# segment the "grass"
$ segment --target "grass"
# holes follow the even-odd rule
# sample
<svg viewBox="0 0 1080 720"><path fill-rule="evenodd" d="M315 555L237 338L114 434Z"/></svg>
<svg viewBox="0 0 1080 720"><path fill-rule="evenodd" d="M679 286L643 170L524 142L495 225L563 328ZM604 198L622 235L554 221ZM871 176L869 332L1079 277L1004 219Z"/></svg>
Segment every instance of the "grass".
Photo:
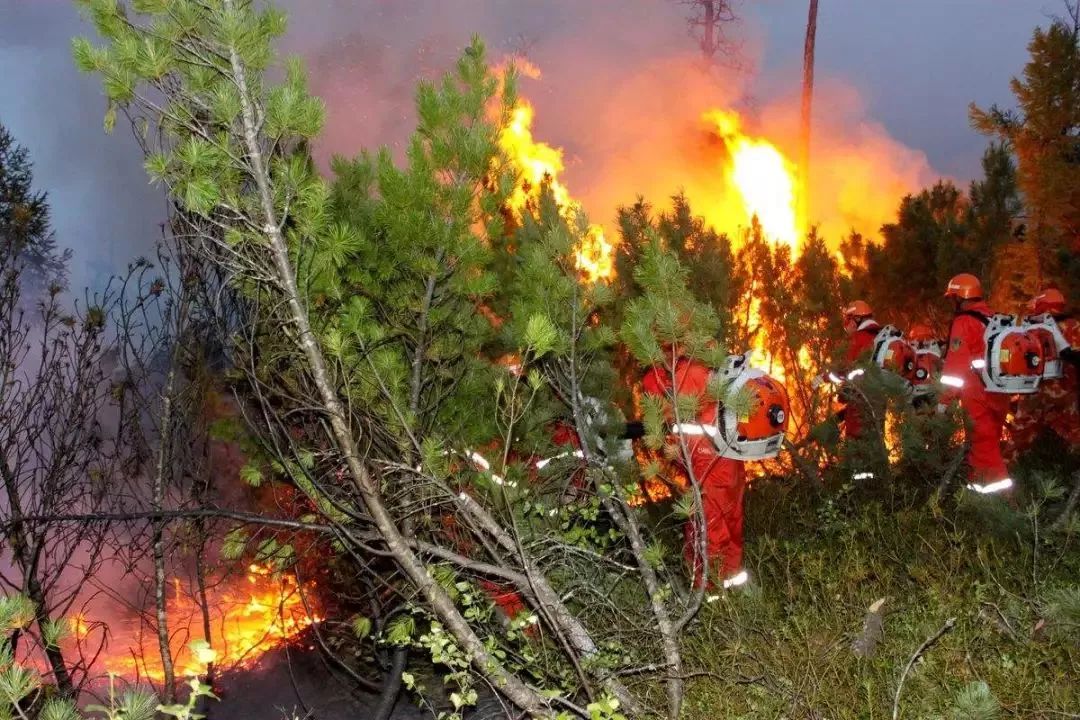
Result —
<svg viewBox="0 0 1080 720"><path fill-rule="evenodd" d="M952 617L956 626L928 648L906 677L899 705L900 718L1080 718L1080 537L1068 532L1049 537L1037 531L1033 515L1010 507L997 498L962 497L959 505L944 511L934 500L913 503L861 502L852 495L826 502L779 484L761 483L748 495L747 556L755 585L705 608L686 641L685 656L695 674L688 691L686 718L784 718L873 720L891 718L899 678L915 651ZM883 633L872 657L862 659L852 651L852 641L861 634L868 607L883 597Z"/></svg>

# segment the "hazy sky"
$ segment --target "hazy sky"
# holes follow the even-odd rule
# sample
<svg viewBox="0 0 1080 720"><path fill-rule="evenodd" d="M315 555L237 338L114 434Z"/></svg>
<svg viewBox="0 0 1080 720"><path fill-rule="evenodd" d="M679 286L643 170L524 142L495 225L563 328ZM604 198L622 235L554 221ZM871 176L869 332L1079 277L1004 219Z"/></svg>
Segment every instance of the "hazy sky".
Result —
<svg viewBox="0 0 1080 720"><path fill-rule="evenodd" d="M330 150L353 153L357 143L395 142L412 123L411 100L416 75L442 72L473 31L484 35L495 53L525 49L531 56L548 59L558 54L592 59L547 76L534 99L542 114L545 102L573 96L575 81L592 82L624 64L690 47L683 18L685 7L668 0L292 0L286 3L294 17L287 47L308 57L315 70L315 87L328 95L330 119L326 144ZM936 171L966 181L976 174L985 140L967 128L967 103L1009 102L1008 80L1022 69L1032 28L1061 10L1061 0L820 0L817 73L821 83L840 82L857 88L868 114L903 144L925 152ZM38 186L50 192L59 244L75 248L74 284L97 283L137 254L151 252L165 214L160 192L148 187L137 150L121 122L112 138L102 134L103 101L96 80L78 75L70 61L69 38L87 30L71 3L61 0L0 0L0 119L32 153ZM743 23L732 31L745 39L747 102L798 92L806 6L804 0L742 0ZM575 137L564 127L550 141L572 147Z"/></svg>

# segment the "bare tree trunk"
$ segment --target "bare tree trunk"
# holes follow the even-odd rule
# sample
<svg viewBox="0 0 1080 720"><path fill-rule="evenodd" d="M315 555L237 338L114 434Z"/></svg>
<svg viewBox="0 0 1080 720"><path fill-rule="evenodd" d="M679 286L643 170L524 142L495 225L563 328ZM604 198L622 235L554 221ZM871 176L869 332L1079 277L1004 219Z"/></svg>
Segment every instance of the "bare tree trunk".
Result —
<svg viewBox="0 0 1080 720"><path fill-rule="evenodd" d="M35 610L35 620L43 636L45 628L50 621L46 595L37 576L35 553L30 550L31 545L28 539L28 529L22 523L24 516L19 490L15 477L5 461L0 463L0 470L7 493L13 530L9 532L7 539L11 546L14 563L18 566L24 575L23 583L25 595L33 602ZM74 691L73 683L61 650L57 647L46 645L44 650L59 691L63 696L71 696ZM12 652L16 650L19 637L16 631L10 641Z"/></svg>
<svg viewBox="0 0 1080 720"><path fill-rule="evenodd" d="M163 672L162 703L172 704L175 693L175 678L169 638L167 607L167 583L165 562L164 521L155 520L152 541L153 552L156 619L156 629ZM175 368L170 368L162 398L162 422L153 488L152 511L159 513L163 510L165 489L165 475L170 469L170 455L173 419L173 396L175 388Z"/></svg>
<svg viewBox="0 0 1080 720"><path fill-rule="evenodd" d="M465 652L469 655L475 668L512 702L529 715L539 719L553 716L548 701L514 675L509 673L475 633L447 594L408 545L383 501L377 484L360 458L356 435L346 419L345 412L330 376L324 354L311 328L306 310L301 300L289 251L275 208L269 175L259 142L254 108L245 68L235 47L229 47L229 58L240 104L246 154L259 197L264 233L270 250L291 321L295 325L299 341L335 441L344 455L351 478L389 551L414 586L427 601ZM226 10L232 11L233 0L224 0Z"/></svg>
<svg viewBox="0 0 1080 720"><path fill-rule="evenodd" d="M814 65L818 4L818 0L810 0L804 48L804 57L801 104L801 129L799 170L798 217L802 230L807 227L810 214L809 199L809 180L812 106L814 75Z"/></svg>
<svg viewBox="0 0 1080 720"><path fill-rule="evenodd" d="M704 6L704 27L702 43L702 50L705 57L708 62L712 62L715 56L717 48L715 34L716 10L713 0L705 0L703 4Z"/></svg>
<svg viewBox="0 0 1080 720"><path fill-rule="evenodd" d="M44 651L60 693L65 696L74 696L74 686L63 654L59 647L46 645ZM53 620L49 615L46 605L46 598L40 584L35 577L30 576L26 584L26 595L34 603L35 611L35 620L44 638L44 630Z"/></svg>
<svg viewBox="0 0 1080 720"><path fill-rule="evenodd" d="M195 565L198 602L202 619L202 627L204 640L209 648L213 649L213 643L210 610L206 582L205 553L205 536L204 523L197 521L196 526L201 539L195 557ZM213 684L215 667L212 662L207 665L207 682Z"/></svg>

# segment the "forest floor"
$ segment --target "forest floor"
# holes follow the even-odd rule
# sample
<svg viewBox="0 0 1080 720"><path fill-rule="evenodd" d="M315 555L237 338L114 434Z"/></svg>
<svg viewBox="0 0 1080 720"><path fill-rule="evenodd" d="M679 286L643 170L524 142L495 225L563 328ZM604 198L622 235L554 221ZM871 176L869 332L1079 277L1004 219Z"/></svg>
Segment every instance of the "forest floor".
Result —
<svg viewBox="0 0 1080 720"><path fill-rule="evenodd" d="M814 502L782 485L763 483L747 494L747 558L754 584L705 607L684 651L694 674L688 693L687 718L742 718L871 719L900 718L1080 718L1080 537L1075 526L1051 533L1043 526L1049 507L1022 491L1012 501L961 493L958 504L943 508L936 498L915 503L861 502L853 496ZM919 657L907 671L897 703L897 687L916 653ZM880 612L868 617L868 609L880 600ZM856 642L863 644L863 657L853 649Z"/></svg>

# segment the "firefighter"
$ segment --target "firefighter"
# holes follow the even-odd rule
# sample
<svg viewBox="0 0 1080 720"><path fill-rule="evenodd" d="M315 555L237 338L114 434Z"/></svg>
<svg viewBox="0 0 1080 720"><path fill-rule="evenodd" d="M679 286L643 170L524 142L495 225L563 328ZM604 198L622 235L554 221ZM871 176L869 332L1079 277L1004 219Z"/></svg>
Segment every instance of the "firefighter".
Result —
<svg viewBox="0 0 1080 720"><path fill-rule="evenodd" d="M973 275L965 273L953 277L948 284L945 296L954 300L957 310L951 325L941 379L943 390L937 411L944 412L948 403L958 399L968 418L967 436L968 444L967 459L970 470L968 489L984 494L1004 492L1014 487L1001 452L1001 435L1009 408L1009 395L988 392L976 367L985 361L984 328L994 312L984 300L980 280Z"/></svg>
<svg viewBox="0 0 1080 720"><path fill-rule="evenodd" d="M1078 393L1080 389L1080 373L1076 364L1080 341L1080 321L1066 313L1066 299L1057 288L1049 288L1038 295L1030 302L1031 322L1048 316L1056 325L1061 337L1068 346L1058 352L1061 362L1061 378L1043 377L1037 393L1021 397L1011 427L1011 440L1008 447L1010 461L1031 448L1042 432L1051 432L1059 436L1070 449L1080 448L1080 412L1078 408Z"/></svg>
<svg viewBox="0 0 1080 720"><path fill-rule="evenodd" d="M679 356L672 371L662 366L655 366L647 372L642 385L643 392L654 397L667 397L673 408L676 395L691 395L699 398L697 418L667 417L668 422L680 422L682 427L676 429L684 442L689 460L688 468L680 446L679 461L686 473L691 473L701 487L703 512L705 523L705 563L700 557L696 522L692 520L686 524L684 535L684 553L688 564L692 569L695 587L705 586L707 592L716 590L711 577L722 578L722 587L726 589L741 586L747 582L749 576L743 567L743 498L745 486L744 462L722 457L710 434L694 431L716 423L720 404L707 398L711 369L702 362ZM711 593L707 599L714 600L717 596Z"/></svg>
<svg viewBox="0 0 1080 720"><path fill-rule="evenodd" d="M857 300L842 309L844 328L850 337L845 357L845 375L840 378L845 382L839 395L844 405L842 412L842 420L845 439L855 439L863 437L868 430L867 415L871 410L870 405L854 383L866 370L859 365L866 362L873 351L874 343L881 326L873 317L873 312L869 304L861 300Z"/></svg>

